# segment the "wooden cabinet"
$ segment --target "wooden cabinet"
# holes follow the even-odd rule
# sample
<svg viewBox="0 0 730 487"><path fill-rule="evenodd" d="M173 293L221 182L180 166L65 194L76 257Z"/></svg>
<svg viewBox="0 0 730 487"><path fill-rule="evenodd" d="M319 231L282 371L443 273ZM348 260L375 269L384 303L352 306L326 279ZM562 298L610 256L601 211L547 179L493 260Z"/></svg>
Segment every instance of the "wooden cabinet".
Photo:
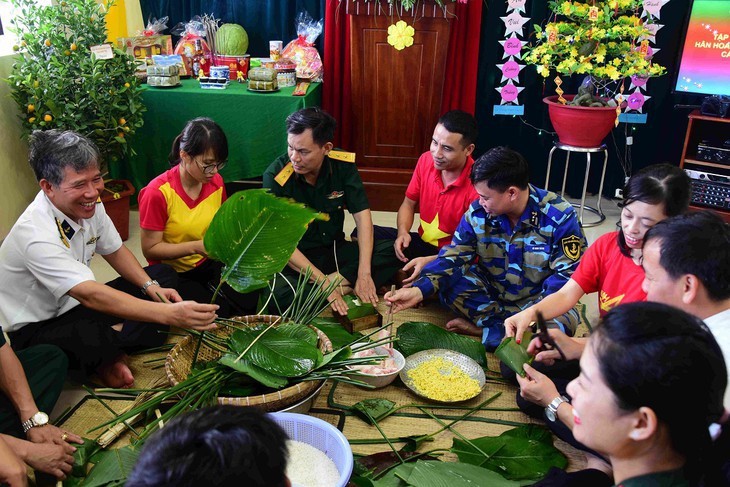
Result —
<svg viewBox="0 0 730 487"><path fill-rule="evenodd" d="M433 130L440 115L449 37L449 6L445 9L427 1L419 2L415 12L369 1L347 0L346 7L350 25L351 67L354 147L349 148L357 153L357 163L372 209L394 211L398 209L419 156L429 148ZM388 27L401 19L414 27L413 45L399 51L387 43Z"/></svg>
<svg viewBox="0 0 730 487"><path fill-rule="evenodd" d="M680 166L689 172L693 186L691 209L712 209L721 214L726 221L730 222L730 119L701 115L697 109L690 114Z"/></svg>

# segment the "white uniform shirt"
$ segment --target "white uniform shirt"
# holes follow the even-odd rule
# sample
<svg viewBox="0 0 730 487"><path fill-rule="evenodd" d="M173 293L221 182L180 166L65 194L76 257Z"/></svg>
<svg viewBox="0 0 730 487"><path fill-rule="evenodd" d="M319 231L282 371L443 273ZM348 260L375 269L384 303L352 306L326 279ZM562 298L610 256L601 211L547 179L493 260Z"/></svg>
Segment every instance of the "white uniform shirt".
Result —
<svg viewBox="0 0 730 487"><path fill-rule="evenodd" d="M54 318L76 307L80 303L66 293L79 283L95 279L89 265L94 254L108 255L121 247L122 241L112 222L106 213L102 204L98 202L93 218L85 219L80 226L56 208L41 190L34 200L16 222L0 248L0 323L7 332L18 330L27 324Z"/></svg>
<svg viewBox="0 0 730 487"><path fill-rule="evenodd" d="M713 334L722 351L728 371L728 376L730 376L730 308L707 318L704 321ZM730 410L730 385L725 389L724 400L724 405L725 409Z"/></svg>

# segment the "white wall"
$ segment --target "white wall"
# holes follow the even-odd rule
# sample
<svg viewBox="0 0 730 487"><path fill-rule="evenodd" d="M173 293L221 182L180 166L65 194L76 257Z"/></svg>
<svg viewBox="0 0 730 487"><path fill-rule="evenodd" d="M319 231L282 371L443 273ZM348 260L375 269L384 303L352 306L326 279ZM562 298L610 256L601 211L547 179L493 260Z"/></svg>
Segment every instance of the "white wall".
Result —
<svg viewBox="0 0 730 487"><path fill-rule="evenodd" d="M4 81L12 70L13 55L0 56L0 240L5 238L18 217L32 200L39 188L32 171L28 165L27 142L21 138L21 125L18 117L20 113L14 101L10 96L10 86Z"/></svg>

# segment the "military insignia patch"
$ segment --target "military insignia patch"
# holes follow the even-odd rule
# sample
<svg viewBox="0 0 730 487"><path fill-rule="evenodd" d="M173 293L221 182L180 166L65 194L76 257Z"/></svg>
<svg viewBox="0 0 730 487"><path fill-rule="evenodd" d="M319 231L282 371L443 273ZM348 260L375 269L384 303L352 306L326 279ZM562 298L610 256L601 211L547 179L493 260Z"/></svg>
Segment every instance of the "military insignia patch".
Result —
<svg viewBox="0 0 730 487"><path fill-rule="evenodd" d="M343 151L335 150L331 150L327 155L332 159L351 163L355 163L356 155L355 153Z"/></svg>
<svg viewBox="0 0 730 487"><path fill-rule="evenodd" d="M293 166L290 161L274 178L274 179L280 186L284 186L294 172Z"/></svg>
<svg viewBox="0 0 730 487"><path fill-rule="evenodd" d="M340 198L344 196L344 191L338 191L334 190L336 191L332 191L332 193L328 194L326 197L331 200Z"/></svg>
<svg viewBox="0 0 730 487"><path fill-rule="evenodd" d="M73 236L76 233L69 223L65 219L62 223L58 218L54 218L59 231L59 235L62 242L67 248L70 248L70 244L69 241Z"/></svg>
<svg viewBox="0 0 730 487"><path fill-rule="evenodd" d="M538 212L534 211L531 214L530 220L530 224L536 227L540 226L539 225L539 217Z"/></svg>
<svg viewBox="0 0 730 487"><path fill-rule="evenodd" d="M579 259L581 251L581 241L579 237L575 235L571 235L573 236L566 237L561 240L561 246L563 250L564 255L575 262Z"/></svg>

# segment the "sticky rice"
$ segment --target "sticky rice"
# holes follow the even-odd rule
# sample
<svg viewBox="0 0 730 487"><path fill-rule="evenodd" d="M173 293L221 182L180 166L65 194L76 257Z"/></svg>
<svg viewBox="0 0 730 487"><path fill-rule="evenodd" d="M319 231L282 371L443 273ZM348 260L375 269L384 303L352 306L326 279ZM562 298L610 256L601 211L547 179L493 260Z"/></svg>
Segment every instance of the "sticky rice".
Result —
<svg viewBox="0 0 730 487"><path fill-rule="evenodd" d="M294 440L287 440L288 458L286 474L291 482L293 487L335 487L338 483L340 475L336 466L332 460L324 453L320 450L308 444Z"/></svg>
<svg viewBox="0 0 730 487"><path fill-rule="evenodd" d="M469 399L479 394L481 390L479 382L471 377L453 363L440 357L425 361L406 373L412 381L414 388L422 395L438 401L451 402Z"/></svg>

